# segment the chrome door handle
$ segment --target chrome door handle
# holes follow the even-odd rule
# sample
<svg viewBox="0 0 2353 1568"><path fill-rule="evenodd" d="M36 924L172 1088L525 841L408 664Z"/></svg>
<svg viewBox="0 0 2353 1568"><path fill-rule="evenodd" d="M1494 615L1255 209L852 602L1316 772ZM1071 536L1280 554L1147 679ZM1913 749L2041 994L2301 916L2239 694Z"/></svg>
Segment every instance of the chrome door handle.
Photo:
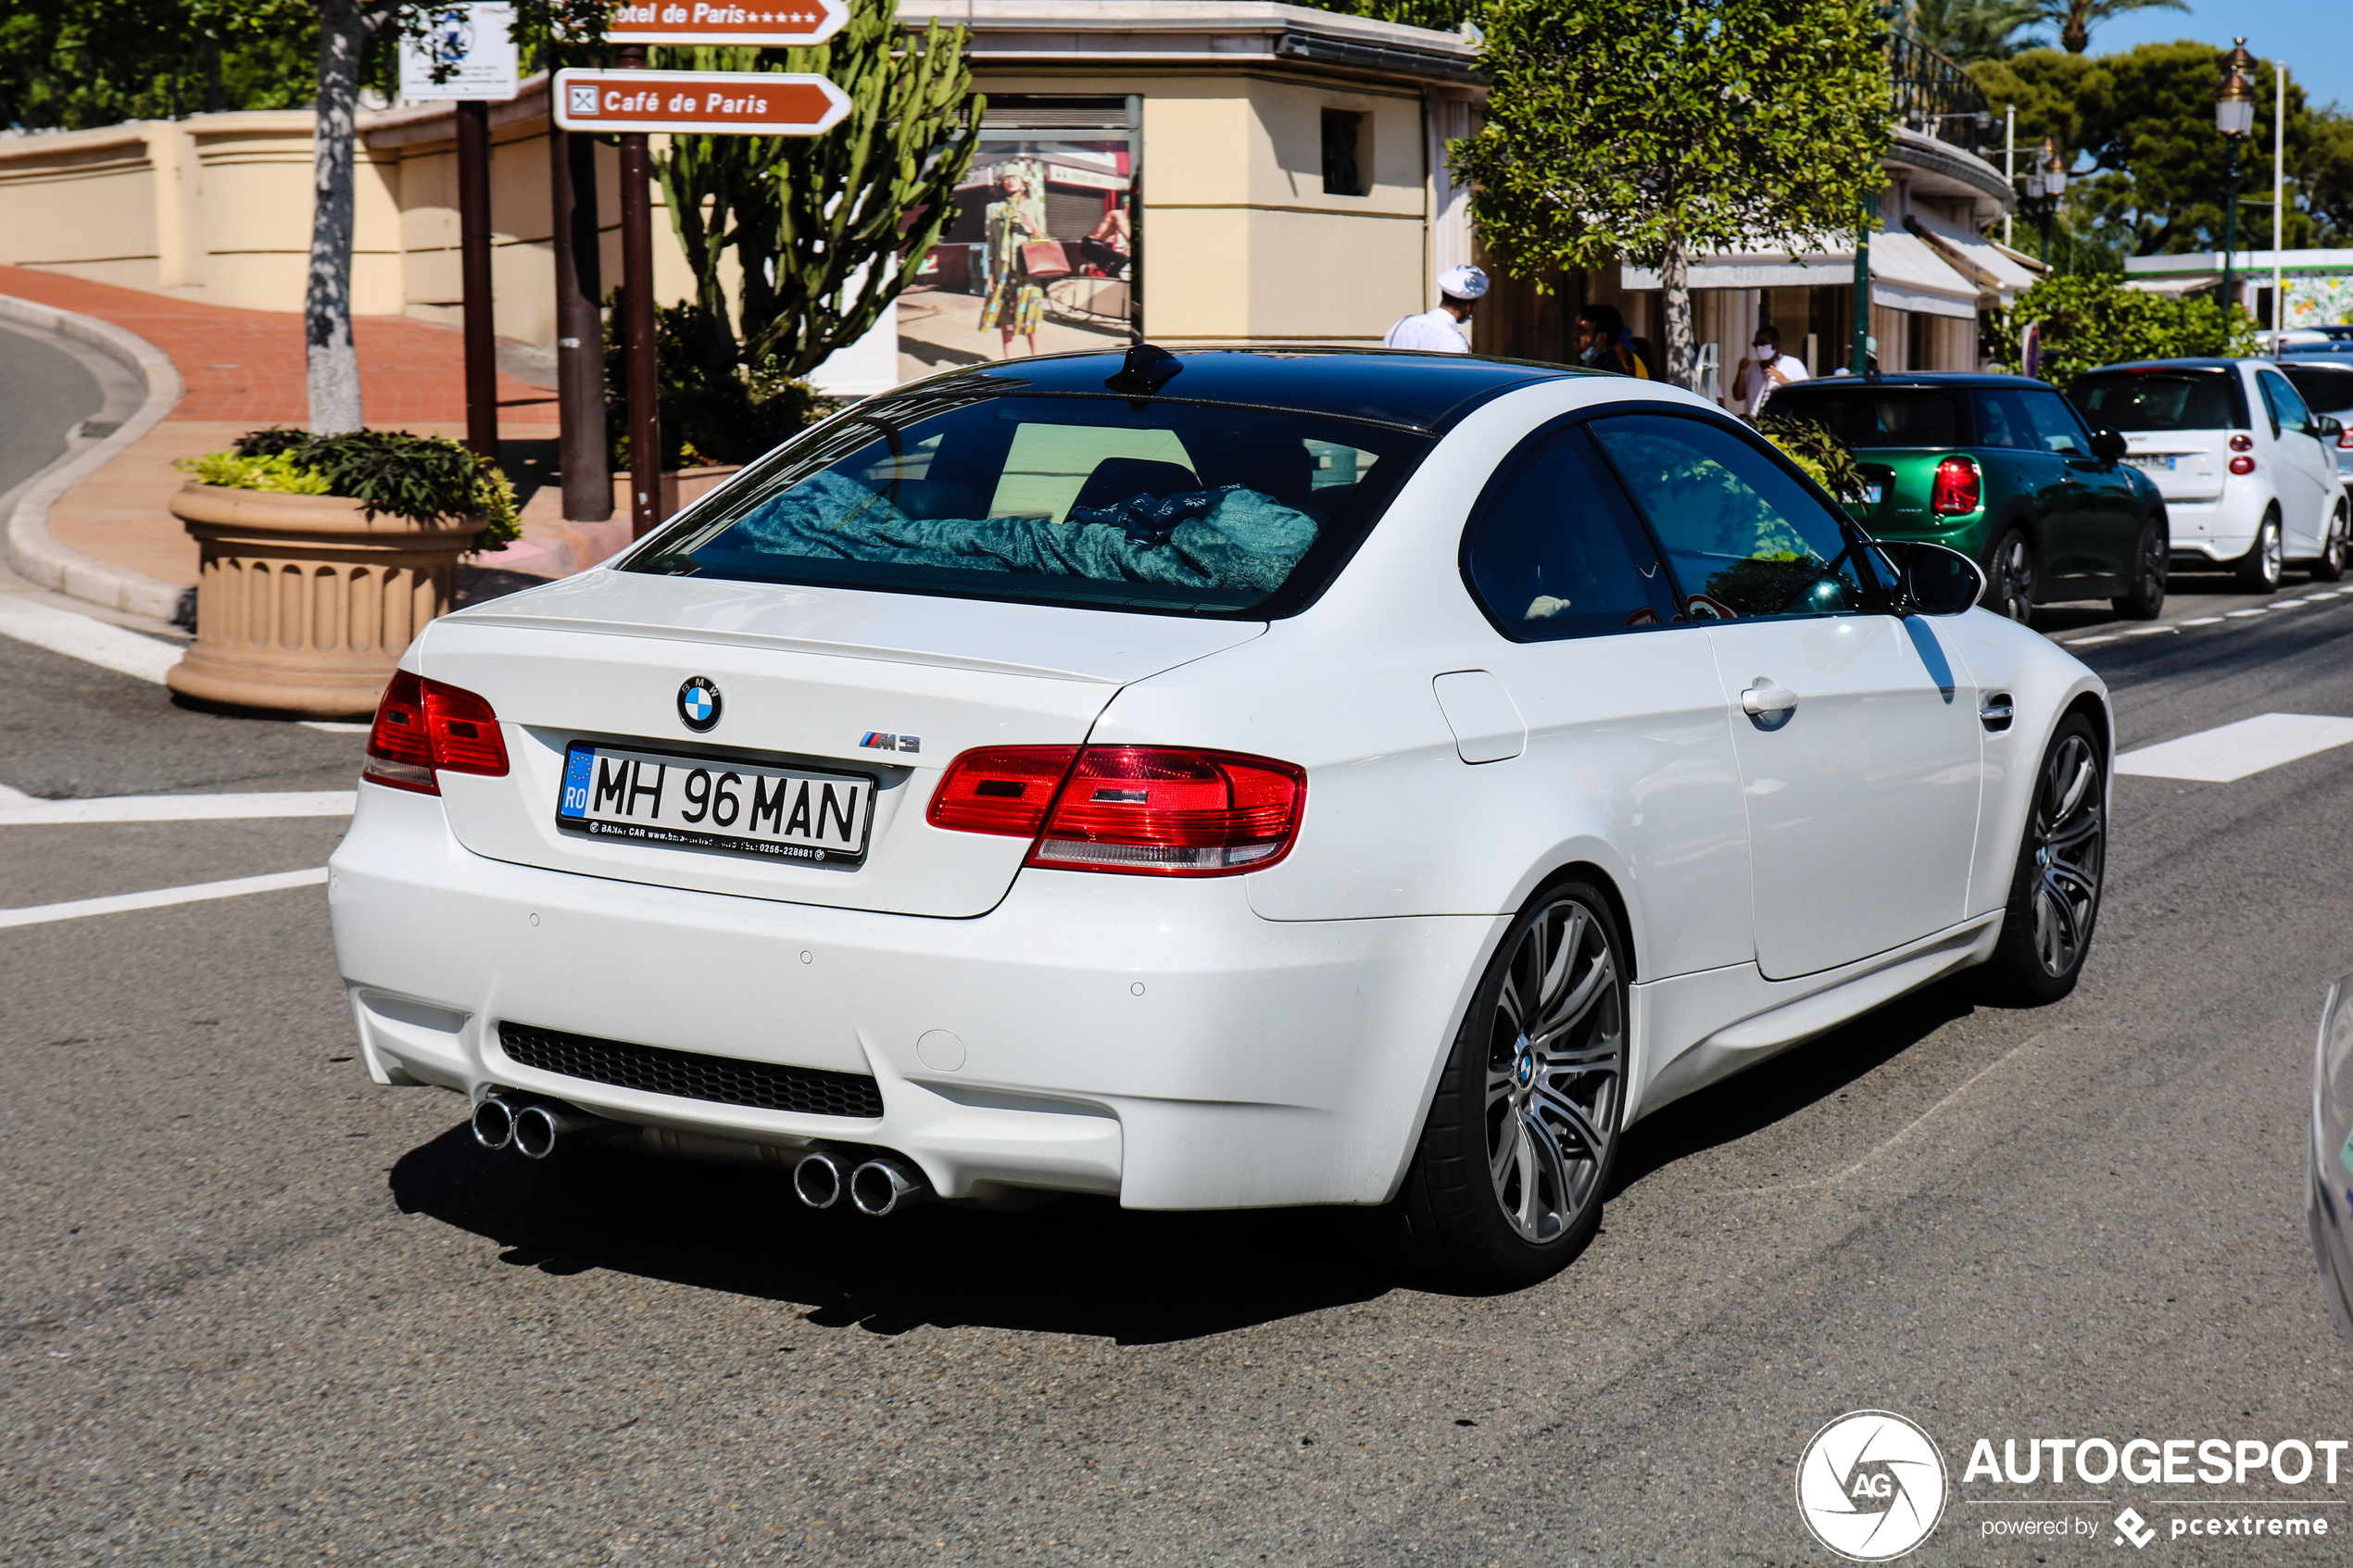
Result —
<svg viewBox="0 0 2353 1568"><path fill-rule="evenodd" d="M1743 711L1753 717L1784 714L1796 709L1799 699L1795 693L1770 681L1761 680L1741 693L1741 701Z"/></svg>
<svg viewBox="0 0 2353 1568"><path fill-rule="evenodd" d="M2002 693L1990 696L1981 708L1980 719L1987 732L1996 733L2005 732L2010 727L2015 716L2015 709L2009 694Z"/></svg>

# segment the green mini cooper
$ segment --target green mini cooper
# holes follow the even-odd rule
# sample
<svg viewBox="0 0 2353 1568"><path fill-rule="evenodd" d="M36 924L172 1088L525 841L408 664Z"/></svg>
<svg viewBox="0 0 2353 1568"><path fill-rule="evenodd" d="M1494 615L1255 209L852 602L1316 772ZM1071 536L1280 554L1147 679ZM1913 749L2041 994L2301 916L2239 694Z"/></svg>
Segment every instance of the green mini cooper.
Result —
<svg viewBox="0 0 2353 1568"><path fill-rule="evenodd" d="M1814 379L1774 392L1764 412L1821 422L1848 445L1871 484L1864 499L1847 506L1856 521L1877 537L1928 540L1968 553L1986 570L1985 606L2023 622L2035 604L2108 597L2120 616L2156 619L2166 596L2171 534L2162 499L2152 481L2124 462L2125 440L2113 431L2094 432L2058 391L2043 382L2014 376L1923 372Z"/></svg>

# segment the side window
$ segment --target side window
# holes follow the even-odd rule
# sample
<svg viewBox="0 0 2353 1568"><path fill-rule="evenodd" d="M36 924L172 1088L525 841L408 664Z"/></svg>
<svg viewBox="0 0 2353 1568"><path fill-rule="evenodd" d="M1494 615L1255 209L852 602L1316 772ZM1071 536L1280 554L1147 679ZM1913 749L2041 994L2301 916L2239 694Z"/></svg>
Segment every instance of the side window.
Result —
<svg viewBox="0 0 2353 1568"><path fill-rule="evenodd" d="M1507 633L1520 640L1549 640L1660 623L1675 617L1672 593L1659 560L1617 483L1600 465L1582 432L1573 428L1541 436L1504 465L1501 482L1478 511L1466 558L1472 592Z"/></svg>
<svg viewBox="0 0 2353 1568"><path fill-rule="evenodd" d="M2056 392L2029 390L2018 394L2033 426L2036 438L2032 444L2038 447L2066 457L2090 457L2088 436L2079 418Z"/></svg>
<svg viewBox="0 0 2353 1568"><path fill-rule="evenodd" d="M2272 400L2277 422L2293 431L2308 431L2314 423L2309 408L2296 390L2283 377L2268 371L2259 373L2259 378L2264 384L2268 399Z"/></svg>
<svg viewBox="0 0 2353 1568"><path fill-rule="evenodd" d="M1596 420L1590 427L1666 549L1686 614L1700 619L1836 613L1864 608L1865 595L1847 553L1846 534L1826 506L1775 461L1722 426L1697 420L1653 415L1628 415Z"/></svg>
<svg viewBox="0 0 2353 1568"><path fill-rule="evenodd" d="M2268 420L2271 435L2276 439L2282 432L2282 413L2274 387L2275 377L2259 374L2257 380Z"/></svg>
<svg viewBox="0 0 2353 1568"><path fill-rule="evenodd" d="M1980 445L1990 447L2039 449L2042 445L2028 420L2018 393L2014 389L1983 390L1973 395L1977 408Z"/></svg>

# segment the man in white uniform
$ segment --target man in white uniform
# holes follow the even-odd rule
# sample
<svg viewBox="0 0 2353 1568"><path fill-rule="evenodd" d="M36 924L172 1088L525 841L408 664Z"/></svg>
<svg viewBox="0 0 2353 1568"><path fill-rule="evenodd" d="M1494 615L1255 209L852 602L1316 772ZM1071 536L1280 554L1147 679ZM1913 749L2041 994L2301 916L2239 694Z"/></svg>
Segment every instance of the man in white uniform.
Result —
<svg viewBox="0 0 2353 1568"><path fill-rule="evenodd" d="M1489 279L1482 270L1474 266L1456 266L1442 272L1438 281L1442 300L1436 308L1421 314L1408 316L1394 324L1384 339L1384 346L1391 348L1469 354L1472 345L1462 329L1473 317L1477 300L1489 290Z"/></svg>

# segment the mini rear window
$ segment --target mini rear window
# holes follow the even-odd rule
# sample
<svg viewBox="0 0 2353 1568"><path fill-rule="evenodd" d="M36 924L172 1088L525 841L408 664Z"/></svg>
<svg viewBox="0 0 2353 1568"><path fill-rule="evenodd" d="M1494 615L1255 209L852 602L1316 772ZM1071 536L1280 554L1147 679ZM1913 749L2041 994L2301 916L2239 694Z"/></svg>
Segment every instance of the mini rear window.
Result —
<svg viewBox="0 0 2353 1568"><path fill-rule="evenodd" d="M2079 377L2070 385L2067 395L2094 429L2105 427L2126 433L2205 431L2246 428L2248 422L2236 372L2226 369L2102 372Z"/></svg>
<svg viewBox="0 0 2353 1568"><path fill-rule="evenodd" d="M1265 619L1298 613L1331 581L1433 441L1427 435L1376 424L1299 412L1104 396L994 396L944 391L875 399L777 451L633 558L624 570L1218 618Z"/></svg>
<svg viewBox="0 0 2353 1568"><path fill-rule="evenodd" d="M1765 411L1772 415L1800 418L1824 424L1851 447L1931 447L1968 445L1955 397L1945 391L1929 388L1873 385L1866 382L1842 387L1818 382L1780 389L1768 399Z"/></svg>

